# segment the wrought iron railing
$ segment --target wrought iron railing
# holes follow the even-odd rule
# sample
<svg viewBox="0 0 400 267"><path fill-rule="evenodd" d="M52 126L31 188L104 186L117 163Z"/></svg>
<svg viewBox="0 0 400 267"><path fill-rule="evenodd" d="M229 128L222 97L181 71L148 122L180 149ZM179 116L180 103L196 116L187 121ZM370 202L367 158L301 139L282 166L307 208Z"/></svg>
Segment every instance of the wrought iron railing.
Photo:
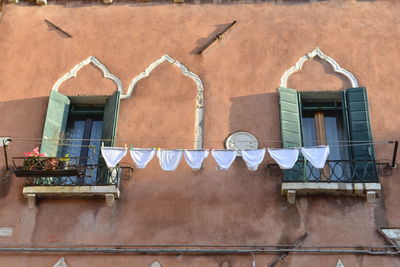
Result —
<svg viewBox="0 0 400 267"><path fill-rule="evenodd" d="M84 158L78 157L61 158L51 157L13 157L13 168L14 174L18 177L26 177L26 186L88 186L113 185L118 186L122 172L121 168L118 166L114 168L109 168L104 164L98 164L83 165L78 163Z"/></svg>
<svg viewBox="0 0 400 267"><path fill-rule="evenodd" d="M348 182L352 183L363 182L378 182L379 180L377 163L373 160L327 160L325 167L322 169L317 169L310 164L310 162L303 160L299 160L292 169L286 170L283 171L283 178L284 182Z"/></svg>
<svg viewBox="0 0 400 267"><path fill-rule="evenodd" d="M82 166L82 174L77 176L46 177L27 177L25 181L25 186L99 186L112 185L119 186L121 174L121 168L117 166L117 167L110 169L104 166Z"/></svg>

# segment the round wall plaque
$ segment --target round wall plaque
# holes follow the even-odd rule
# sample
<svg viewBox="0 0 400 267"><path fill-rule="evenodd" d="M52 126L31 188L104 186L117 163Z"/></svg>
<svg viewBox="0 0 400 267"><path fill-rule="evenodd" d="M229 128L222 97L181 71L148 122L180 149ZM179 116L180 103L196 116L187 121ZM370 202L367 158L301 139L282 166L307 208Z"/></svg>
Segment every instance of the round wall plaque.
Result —
<svg viewBox="0 0 400 267"><path fill-rule="evenodd" d="M225 142L225 147L228 149L240 150L257 149L258 147L258 142L257 138L253 135L247 132L235 132L228 137Z"/></svg>

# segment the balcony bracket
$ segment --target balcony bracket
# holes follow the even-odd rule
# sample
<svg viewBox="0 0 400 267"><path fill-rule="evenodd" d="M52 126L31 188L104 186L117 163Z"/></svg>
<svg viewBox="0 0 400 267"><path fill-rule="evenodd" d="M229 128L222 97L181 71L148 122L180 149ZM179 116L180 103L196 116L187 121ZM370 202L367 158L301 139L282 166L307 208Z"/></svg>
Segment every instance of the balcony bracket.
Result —
<svg viewBox="0 0 400 267"><path fill-rule="evenodd" d="M294 204L296 200L296 191L294 190L287 190L287 200L289 204Z"/></svg>
<svg viewBox="0 0 400 267"><path fill-rule="evenodd" d="M35 207L36 201L36 194L28 194L26 195L28 202L28 208L30 208L30 209Z"/></svg>
<svg viewBox="0 0 400 267"><path fill-rule="evenodd" d="M107 194L105 195L106 201L106 205L109 207L113 206L114 202L115 202L115 198L114 194Z"/></svg>

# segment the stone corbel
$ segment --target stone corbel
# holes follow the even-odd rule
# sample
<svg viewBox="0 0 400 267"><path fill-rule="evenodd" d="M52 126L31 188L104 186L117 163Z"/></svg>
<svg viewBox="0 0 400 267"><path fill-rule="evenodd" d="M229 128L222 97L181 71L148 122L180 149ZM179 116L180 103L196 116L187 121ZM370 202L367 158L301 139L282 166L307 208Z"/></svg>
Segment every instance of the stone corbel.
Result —
<svg viewBox="0 0 400 267"><path fill-rule="evenodd" d="M36 0L36 4L39 5L47 5L47 0Z"/></svg>

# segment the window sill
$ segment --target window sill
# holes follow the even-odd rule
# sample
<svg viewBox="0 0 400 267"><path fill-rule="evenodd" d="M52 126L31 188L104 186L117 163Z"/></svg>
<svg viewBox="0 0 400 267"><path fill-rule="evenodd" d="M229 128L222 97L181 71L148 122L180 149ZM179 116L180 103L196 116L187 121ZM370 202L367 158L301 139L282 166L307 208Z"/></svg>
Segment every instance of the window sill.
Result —
<svg viewBox="0 0 400 267"><path fill-rule="evenodd" d="M364 183L322 182L284 182L281 187L281 191L282 195L286 195L289 203L295 203L296 195L324 194L336 195L353 196L357 196L366 197L367 202L375 202L375 199L381 195L381 191L382 189L380 183Z"/></svg>
<svg viewBox="0 0 400 267"><path fill-rule="evenodd" d="M89 197L96 196L105 197L107 206L112 206L115 200L115 199L119 198L120 192L118 187L114 185L108 185L106 186L25 186L23 189L23 194L28 200L28 204L29 208L34 208L35 204L36 197L56 197L61 198L70 197L74 197L78 198L83 197Z"/></svg>

